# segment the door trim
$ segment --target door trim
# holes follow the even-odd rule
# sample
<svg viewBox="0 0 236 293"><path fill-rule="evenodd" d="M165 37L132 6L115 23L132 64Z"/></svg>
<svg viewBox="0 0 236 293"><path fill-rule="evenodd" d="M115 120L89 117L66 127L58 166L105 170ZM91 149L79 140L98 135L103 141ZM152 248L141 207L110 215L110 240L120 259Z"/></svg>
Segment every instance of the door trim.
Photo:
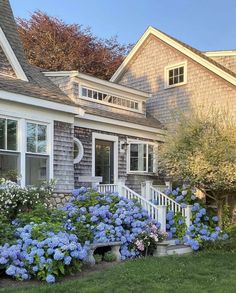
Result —
<svg viewBox="0 0 236 293"><path fill-rule="evenodd" d="M99 133L93 132L92 135L92 176L95 177L95 156L96 152L95 145L95 140L97 139L101 140L110 141L114 143L114 149L113 147L114 155L113 153L114 161L114 175L113 173L114 179L114 184L116 184L118 180L118 137L116 136Z"/></svg>

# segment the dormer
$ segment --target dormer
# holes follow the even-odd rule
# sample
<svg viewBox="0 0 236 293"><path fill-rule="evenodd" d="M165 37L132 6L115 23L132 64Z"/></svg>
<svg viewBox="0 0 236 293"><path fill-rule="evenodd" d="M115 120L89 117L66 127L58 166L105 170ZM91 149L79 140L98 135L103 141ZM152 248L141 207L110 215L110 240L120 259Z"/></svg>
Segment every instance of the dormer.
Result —
<svg viewBox="0 0 236 293"><path fill-rule="evenodd" d="M150 95L147 93L114 83L96 78L89 75L83 74L76 71L71 71L67 72L65 71L63 72L45 72L45 75L48 77L76 102L83 107L87 107L103 109L107 111L119 112L125 114L135 115L139 114L146 115L146 100Z"/></svg>

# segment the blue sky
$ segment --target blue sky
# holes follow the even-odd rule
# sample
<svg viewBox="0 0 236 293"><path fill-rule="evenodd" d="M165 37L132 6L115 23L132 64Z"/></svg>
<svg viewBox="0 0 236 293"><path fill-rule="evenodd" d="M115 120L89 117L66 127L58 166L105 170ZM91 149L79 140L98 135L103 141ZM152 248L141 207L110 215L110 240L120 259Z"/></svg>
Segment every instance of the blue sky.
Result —
<svg viewBox="0 0 236 293"><path fill-rule="evenodd" d="M77 23L81 24L85 27L90 27L93 33L99 37L104 38L110 37L116 35L121 43L135 43L149 25L153 26L201 50L217 50L236 49L236 0L130 0L46 0L10 0L15 16L29 18L30 14L37 9L47 12L49 15L56 16L69 23Z"/></svg>

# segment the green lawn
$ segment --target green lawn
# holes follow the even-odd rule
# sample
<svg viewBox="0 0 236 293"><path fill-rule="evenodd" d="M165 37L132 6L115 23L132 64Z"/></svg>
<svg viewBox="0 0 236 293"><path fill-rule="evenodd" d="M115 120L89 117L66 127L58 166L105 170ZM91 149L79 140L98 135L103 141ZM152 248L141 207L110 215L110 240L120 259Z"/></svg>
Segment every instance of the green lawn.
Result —
<svg viewBox="0 0 236 293"><path fill-rule="evenodd" d="M62 293L75 292L142 292L176 292L187 293L196 292L200 293L211 292L223 292L225 293L236 292L236 253L225 252L203 252L197 254L182 256L175 256L171 257L139 259L115 265L111 267L98 272L94 272L77 279L62 281L54 285L44 285L36 287L22 287L18 289L1 289L0 292L29 292L40 292L44 293L51 292Z"/></svg>

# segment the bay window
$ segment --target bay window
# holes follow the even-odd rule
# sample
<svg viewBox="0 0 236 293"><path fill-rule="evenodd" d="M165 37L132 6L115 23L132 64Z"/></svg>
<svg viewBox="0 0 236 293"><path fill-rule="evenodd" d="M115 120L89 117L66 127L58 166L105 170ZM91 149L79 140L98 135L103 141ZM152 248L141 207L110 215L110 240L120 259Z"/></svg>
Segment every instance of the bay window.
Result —
<svg viewBox="0 0 236 293"><path fill-rule="evenodd" d="M47 125L37 123L27 122L26 133L27 131L26 162L26 185L34 185L49 179L49 158L47 148L48 150L47 133Z"/></svg>
<svg viewBox="0 0 236 293"><path fill-rule="evenodd" d="M3 118L0 117L0 177L5 177L5 176L9 177L10 172L11 174L15 173L17 177L19 171L19 163L20 157L18 151L17 153L18 147L17 137L18 129L18 121L13 119Z"/></svg>
<svg viewBox="0 0 236 293"><path fill-rule="evenodd" d="M129 153L128 160L129 172L153 172L154 170L154 166L153 162L154 158L154 145L150 143L135 141L136 142L131 142L129 146Z"/></svg>

